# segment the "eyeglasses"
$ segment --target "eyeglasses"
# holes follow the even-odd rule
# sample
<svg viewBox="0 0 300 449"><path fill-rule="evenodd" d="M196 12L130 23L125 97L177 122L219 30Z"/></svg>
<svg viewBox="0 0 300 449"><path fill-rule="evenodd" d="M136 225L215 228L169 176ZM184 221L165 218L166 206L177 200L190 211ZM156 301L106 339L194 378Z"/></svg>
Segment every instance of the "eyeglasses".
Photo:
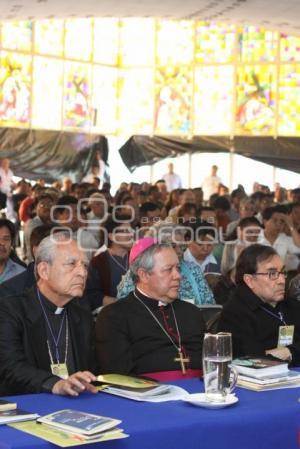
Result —
<svg viewBox="0 0 300 449"><path fill-rule="evenodd" d="M281 274L284 278L287 278L287 272L285 271L269 271L271 272L260 273L256 273L252 274L255 275L253 276L260 275L268 276L269 280L273 281L278 279Z"/></svg>

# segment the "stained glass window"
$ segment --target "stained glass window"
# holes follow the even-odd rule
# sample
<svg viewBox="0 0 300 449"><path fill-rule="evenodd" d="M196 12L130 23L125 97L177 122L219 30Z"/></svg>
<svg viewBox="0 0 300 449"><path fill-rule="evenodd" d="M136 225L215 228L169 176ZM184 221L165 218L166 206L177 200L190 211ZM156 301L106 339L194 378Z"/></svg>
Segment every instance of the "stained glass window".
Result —
<svg viewBox="0 0 300 449"><path fill-rule="evenodd" d="M194 58L194 21L172 21L162 20L157 23L157 53L156 57L158 66L162 66L182 64L188 64L192 62Z"/></svg>
<svg viewBox="0 0 300 449"><path fill-rule="evenodd" d="M234 74L233 66L210 66L206 67L197 67L195 73L195 85L194 108L194 134L232 134L232 125Z"/></svg>
<svg viewBox="0 0 300 449"><path fill-rule="evenodd" d="M184 66L170 66L166 68L157 68L155 75L155 132L159 134L175 134L183 135L191 133L191 115L192 93L192 68Z"/></svg>
<svg viewBox="0 0 300 449"><path fill-rule="evenodd" d="M99 66L95 65L93 68L93 83L92 106L92 119L94 130L99 132L113 134L116 132L117 128L117 97L118 77L117 79L118 69L114 68Z"/></svg>
<svg viewBox="0 0 300 449"><path fill-rule="evenodd" d="M119 41L119 20L114 18L100 18L94 19L94 56L93 58L94 62L102 63L103 64L116 65L118 61Z"/></svg>
<svg viewBox="0 0 300 449"><path fill-rule="evenodd" d="M267 135L274 134L275 116L275 66L268 65L244 66L238 67L237 76L237 86L236 84L237 96L236 125L236 133L239 134Z"/></svg>
<svg viewBox="0 0 300 449"><path fill-rule="evenodd" d="M25 51L31 51L32 45L32 22L28 20L26 21L16 21L2 22L2 30L1 35L2 47L7 49Z"/></svg>
<svg viewBox="0 0 300 449"><path fill-rule="evenodd" d="M91 80L90 65L86 64L66 62L65 67L64 96L64 118L63 122L65 128L77 128L89 129L91 125L91 109L90 105L91 85Z"/></svg>
<svg viewBox="0 0 300 449"><path fill-rule="evenodd" d="M154 45L155 41L154 39L155 23L153 19L128 19L120 21L120 66L153 66L154 62Z"/></svg>
<svg viewBox="0 0 300 449"><path fill-rule="evenodd" d="M196 24L196 40L195 63L226 63L233 61L235 40L235 26L226 24L204 22L199 20Z"/></svg>
<svg viewBox="0 0 300 449"><path fill-rule="evenodd" d="M121 80L121 84L119 106L119 130L120 134L153 134L154 100L154 74L152 69L129 69L127 70L123 70L120 74Z"/></svg>
<svg viewBox="0 0 300 449"><path fill-rule="evenodd" d="M278 128L279 134L286 135L300 135L300 64L296 65L282 65L280 69L279 86L279 107Z"/></svg>
<svg viewBox="0 0 300 449"><path fill-rule="evenodd" d="M7 52L1 52L0 59L0 125L25 127L29 126L30 112L30 96L31 74L31 56Z"/></svg>
<svg viewBox="0 0 300 449"><path fill-rule="evenodd" d="M62 121L62 113L61 109L63 90L63 62L58 60L42 57L35 57L33 68L33 93L32 116L32 124L34 128L55 129L61 129Z"/></svg>
<svg viewBox="0 0 300 449"><path fill-rule="evenodd" d="M238 36L239 52L239 60L242 62L273 62L275 59L277 51L278 37L278 32L269 31L264 28L253 26L248 26L239 30Z"/></svg>
<svg viewBox="0 0 300 449"><path fill-rule="evenodd" d="M296 36L289 36L285 34L281 34L280 37L280 59L285 62L300 61L300 37Z"/></svg>
<svg viewBox="0 0 300 449"><path fill-rule="evenodd" d="M36 53L47 55L59 56L63 56L63 37L64 21L59 19L53 20L40 20L35 22L34 45L34 49Z"/></svg>
<svg viewBox="0 0 300 449"><path fill-rule="evenodd" d="M88 61L91 59L92 49L92 23L91 19L70 19L65 21L65 57L68 58L84 61Z"/></svg>

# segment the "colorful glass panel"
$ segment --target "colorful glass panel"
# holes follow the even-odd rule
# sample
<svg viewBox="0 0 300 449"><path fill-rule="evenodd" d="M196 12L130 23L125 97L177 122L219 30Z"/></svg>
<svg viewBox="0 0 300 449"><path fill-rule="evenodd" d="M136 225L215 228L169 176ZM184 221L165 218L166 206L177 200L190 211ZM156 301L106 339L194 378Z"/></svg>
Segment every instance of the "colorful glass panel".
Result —
<svg viewBox="0 0 300 449"><path fill-rule="evenodd" d="M89 129L91 125L91 110L90 106L91 84L91 69L90 65L86 64L66 62L65 67L64 96L64 117L63 122L65 128Z"/></svg>
<svg viewBox="0 0 300 449"><path fill-rule="evenodd" d="M233 25L213 23L198 21L196 24L196 39L195 62L198 63L227 63L233 61L235 40L235 26Z"/></svg>
<svg viewBox="0 0 300 449"><path fill-rule="evenodd" d="M1 52L0 59L0 124L6 126L13 126L26 127L29 125L30 111L30 95L31 73L31 56L7 52Z"/></svg>
<svg viewBox="0 0 300 449"><path fill-rule="evenodd" d="M16 21L2 22L1 41L3 48L7 49L25 51L31 51L32 45L32 22L28 20L26 21Z"/></svg>
<svg viewBox="0 0 300 449"><path fill-rule="evenodd" d="M154 39L155 23L153 19L127 19L120 21L120 59L119 61L121 66L152 66L154 63Z"/></svg>
<svg viewBox="0 0 300 449"><path fill-rule="evenodd" d="M243 66L238 67L237 74L237 86L236 84L237 96L236 125L236 133L239 134L267 135L274 134L275 116L275 66L270 65Z"/></svg>
<svg viewBox="0 0 300 449"><path fill-rule="evenodd" d="M157 65L162 66L182 64L190 64L194 58L194 21L172 21L162 20L157 22L157 52L156 57L157 61Z"/></svg>
<svg viewBox="0 0 300 449"><path fill-rule="evenodd" d="M93 68L93 88L92 101L93 123L93 131L98 131L98 132L114 134L116 131L117 125L116 121L117 117L117 79L118 71L116 68L104 67L95 65Z"/></svg>
<svg viewBox="0 0 300 449"><path fill-rule="evenodd" d="M286 135L300 135L300 64L296 65L284 65L280 67L279 88L279 106L278 129L279 134Z"/></svg>
<svg viewBox="0 0 300 449"><path fill-rule="evenodd" d="M300 61L300 37L296 36L290 36L285 34L281 34L280 37L280 59L285 62Z"/></svg>
<svg viewBox="0 0 300 449"><path fill-rule="evenodd" d="M275 59L277 51L278 39L278 33L271 31L259 27L253 26L247 26L238 31L238 38L239 60L242 62L273 62Z"/></svg>
<svg viewBox="0 0 300 449"><path fill-rule="evenodd" d="M233 66L209 66L207 67L198 67L195 71L195 85L194 108L194 134L232 134L232 122L234 82L234 71Z"/></svg>
<svg viewBox="0 0 300 449"><path fill-rule="evenodd" d="M63 90L63 62L58 60L42 57L35 57L33 68L33 89L32 96L33 100L32 105L32 125L34 128L55 129L61 129L61 121L62 117L61 110Z"/></svg>
<svg viewBox="0 0 300 449"><path fill-rule="evenodd" d="M92 23L91 19L70 19L65 21L65 57L67 58L79 60L84 61L88 61L91 59L92 51Z"/></svg>
<svg viewBox="0 0 300 449"><path fill-rule="evenodd" d="M63 39L64 21L59 19L53 20L40 20L35 22L34 45L34 51L37 53L46 55L61 56L63 55Z"/></svg>
<svg viewBox="0 0 300 449"><path fill-rule="evenodd" d="M157 68L155 74L155 132L159 134L174 134L185 135L190 133L192 128L191 119L192 89L192 81L193 79L191 67L185 66L170 66L166 68Z"/></svg>
<svg viewBox="0 0 300 449"><path fill-rule="evenodd" d="M129 69L127 70L123 70L120 74L120 87L121 85L119 101L119 128L118 132L121 134L153 134L154 98L154 74L152 69Z"/></svg>
<svg viewBox="0 0 300 449"><path fill-rule="evenodd" d="M93 58L94 62L102 63L103 64L116 65L118 61L119 41L119 20L112 18L100 18L94 20L94 51Z"/></svg>

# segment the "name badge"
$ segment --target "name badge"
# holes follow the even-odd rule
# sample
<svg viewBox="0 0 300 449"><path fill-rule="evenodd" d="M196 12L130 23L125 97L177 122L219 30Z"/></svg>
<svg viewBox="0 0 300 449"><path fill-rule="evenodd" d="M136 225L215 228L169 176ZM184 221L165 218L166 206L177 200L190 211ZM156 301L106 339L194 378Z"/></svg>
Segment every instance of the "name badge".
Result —
<svg viewBox="0 0 300 449"><path fill-rule="evenodd" d="M293 343L294 331L294 325L289 325L285 326L280 326L279 329L278 343L278 347L285 347L290 345Z"/></svg>
<svg viewBox="0 0 300 449"><path fill-rule="evenodd" d="M61 378L62 379L67 379L69 376L67 366L65 363L62 363L58 364L52 364L50 365L52 374Z"/></svg>

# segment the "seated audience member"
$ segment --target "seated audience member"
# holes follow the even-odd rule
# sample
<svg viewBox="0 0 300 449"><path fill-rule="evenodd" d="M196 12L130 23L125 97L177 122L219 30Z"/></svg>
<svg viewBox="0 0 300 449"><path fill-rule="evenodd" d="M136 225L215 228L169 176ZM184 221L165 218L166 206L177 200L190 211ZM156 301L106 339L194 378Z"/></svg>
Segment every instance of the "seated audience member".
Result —
<svg viewBox="0 0 300 449"><path fill-rule="evenodd" d="M100 228L103 223L108 217L108 204L105 197L102 193L98 192L94 192L89 196L88 203L89 212L87 214L87 227L88 231L92 233L98 244L100 244L99 237Z"/></svg>
<svg viewBox="0 0 300 449"><path fill-rule="evenodd" d="M289 284L287 292L287 296L290 298L297 299L295 300L300 301L300 274L299 274L294 277L291 280Z"/></svg>
<svg viewBox="0 0 300 449"><path fill-rule="evenodd" d="M25 270L4 282L0 286L0 298L5 296L18 295L23 293L24 289L32 287L35 283L36 280L34 271L35 265L34 260L28 264ZM33 254L33 258L35 258L35 254L39 244L44 238L48 236L53 228L53 225L42 225L33 229L30 237L31 253Z"/></svg>
<svg viewBox="0 0 300 449"><path fill-rule="evenodd" d="M192 262L188 262L183 259L183 255L186 248L186 244L185 240L186 230L185 226L177 226L171 223L161 222L150 228L147 234L147 237L151 237L161 243L171 244L174 249L175 250L179 260L179 266L181 278L179 283L178 298L182 300L190 302L196 305L209 304L213 304L215 303L213 295L203 275L201 268L196 264ZM122 278L117 288L117 298L120 299L129 295L129 293L135 290L135 285L132 278L131 271L129 270Z"/></svg>
<svg viewBox="0 0 300 449"><path fill-rule="evenodd" d="M230 209L230 203L228 199L224 196L218 196L213 202L213 206L215 210L218 227L225 235L227 227L230 221L228 214L228 213Z"/></svg>
<svg viewBox="0 0 300 449"><path fill-rule="evenodd" d="M109 217L103 226L102 236L100 240L103 245L105 242L108 248L104 251L92 258L89 266L88 277L86 287L86 293L90 304L91 310L97 312L100 307L115 301L117 293L117 286L120 282L123 275L127 272L129 265L128 259L130 250L133 243L133 230L130 223L130 217L124 216L117 216L117 218Z"/></svg>
<svg viewBox="0 0 300 449"><path fill-rule="evenodd" d="M141 230L142 230L144 234L152 225L159 221L160 221L161 216L161 212L157 204L155 203L146 201L144 204L139 207L139 217Z"/></svg>
<svg viewBox="0 0 300 449"><path fill-rule="evenodd" d="M270 208L273 204L273 195L269 193L265 193L261 191L258 191L251 195L251 199L254 201L256 213L255 217L259 220L262 225L263 223L263 219L262 215L265 210L265 209Z"/></svg>
<svg viewBox="0 0 300 449"><path fill-rule="evenodd" d="M72 238L77 239L80 246L85 252L88 257L91 258L100 245L94 236L85 226L87 218L83 218L81 209L83 197L79 202L77 198L65 195L58 200L53 211L54 222L57 227L61 227L65 229L70 229L70 234Z"/></svg>
<svg viewBox="0 0 300 449"><path fill-rule="evenodd" d="M10 220L2 218L4 219L0 219L0 284L17 275L26 270L26 268L22 265L13 260L12 251L12 247L15 237L15 226Z"/></svg>
<svg viewBox="0 0 300 449"><path fill-rule="evenodd" d="M298 255L300 254L300 235L297 230L293 225L292 218L288 213L286 206L278 205L273 207L265 209L262 215L263 219L264 230L259 239L259 243L272 246L277 252L285 264L286 269L289 271L297 270L299 263Z"/></svg>
<svg viewBox="0 0 300 449"><path fill-rule="evenodd" d="M289 206L289 211L292 221L292 225L298 232L299 234L300 230L300 203L291 203Z"/></svg>
<svg viewBox="0 0 300 449"><path fill-rule="evenodd" d="M241 219L238 226L228 238L225 242L221 262L221 273L225 276L234 269L239 255L244 248L254 243L257 243L261 230L261 225L259 221L253 216Z"/></svg>
<svg viewBox="0 0 300 449"><path fill-rule="evenodd" d="M234 277L235 275L235 270L233 269L224 275L222 274L219 278L215 285L211 287L213 292L214 297L216 304L223 305L231 298L235 290L236 286Z"/></svg>
<svg viewBox="0 0 300 449"><path fill-rule="evenodd" d="M269 246L254 244L243 250L238 259L235 278L237 286L232 298L224 305L218 327L218 331L232 332L233 350L234 357L249 356L263 356L268 354L286 361L291 361L293 365L300 365L300 302L290 298L285 299L285 274L283 262L275 250ZM286 326L290 326L288 334Z"/></svg>
<svg viewBox="0 0 300 449"><path fill-rule="evenodd" d="M95 376L89 371L94 369L95 358L93 340L92 316L87 307L81 304L79 298L83 293L87 272L87 259L84 253L79 249L76 241L72 240L64 233L58 233L44 239L40 244L36 254L36 267L37 281L36 285L19 296L3 298L0 301L0 376L2 387L1 394L15 394L49 392L56 394L77 396L84 391L97 392L90 382L95 381Z"/></svg>
<svg viewBox="0 0 300 449"><path fill-rule="evenodd" d="M55 203L53 196L47 193L42 193L36 200L36 216L33 218L27 221L24 227L24 253L27 260L29 262L33 261L33 256L31 252L30 243L30 237L33 229L38 226L43 225L47 225L52 224L52 219L51 210Z"/></svg>
<svg viewBox="0 0 300 449"><path fill-rule="evenodd" d="M97 319L96 326L96 345L99 364L103 373L114 373L138 375L142 374L161 379L169 379L177 377L193 377L199 375L201 367L201 357L203 337L205 327L200 310L192 304L177 299L180 277L178 258L173 248L166 244L156 244L153 238L148 237L140 240L133 246L130 255L130 269L137 288L125 299L109 305L102 310Z"/></svg>
<svg viewBox="0 0 300 449"><path fill-rule="evenodd" d="M220 260L215 257L212 253L215 245L218 241L218 236L217 229L208 223L200 220L195 221L197 222L187 224L189 229L187 234L188 246L184 254L184 260L188 262L192 262L198 265L201 269L203 273L213 272L216 273L220 273Z"/></svg>
<svg viewBox="0 0 300 449"><path fill-rule="evenodd" d="M186 203L179 207L177 218L177 223L180 224L187 222L192 222L196 220L197 216L197 212L196 205L193 203Z"/></svg>
<svg viewBox="0 0 300 449"><path fill-rule="evenodd" d="M167 220L176 224L178 224L178 213L181 207L187 203L196 205L196 198L194 193L192 189L185 190L187 189L181 189L179 194L178 201L178 205L169 210Z"/></svg>
<svg viewBox="0 0 300 449"><path fill-rule="evenodd" d="M240 204L242 200L246 197L244 190L237 188L232 191L230 195L230 202L231 206L229 211L228 212L228 216L231 222L239 219L240 218Z"/></svg>
<svg viewBox="0 0 300 449"><path fill-rule="evenodd" d="M255 215L255 205L252 199L245 197L240 201L239 208L239 218L229 223L226 230L226 237L230 236L232 233L237 227L240 221L241 220L245 218L251 217Z"/></svg>

